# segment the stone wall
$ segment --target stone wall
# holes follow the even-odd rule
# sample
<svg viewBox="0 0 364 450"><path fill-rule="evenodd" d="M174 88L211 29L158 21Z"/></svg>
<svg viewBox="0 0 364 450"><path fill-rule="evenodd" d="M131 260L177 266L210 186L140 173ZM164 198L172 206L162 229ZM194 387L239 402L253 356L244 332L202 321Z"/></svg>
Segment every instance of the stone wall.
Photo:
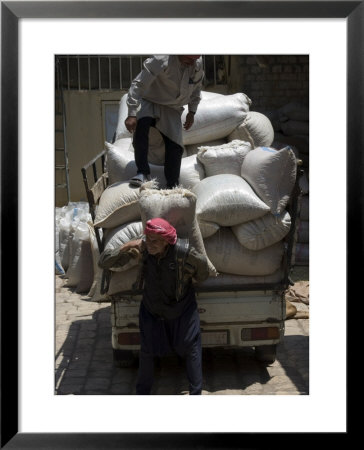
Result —
<svg viewBox="0 0 364 450"><path fill-rule="evenodd" d="M260 111L264 111L276 109L290 102L298 102L308 105L309 97L309 55L240 55L236 56L227 57L226 63L226 67L228 74L229 84L228 88L230 93L242 92L249 96L253 103L250 110Z"/></svg>

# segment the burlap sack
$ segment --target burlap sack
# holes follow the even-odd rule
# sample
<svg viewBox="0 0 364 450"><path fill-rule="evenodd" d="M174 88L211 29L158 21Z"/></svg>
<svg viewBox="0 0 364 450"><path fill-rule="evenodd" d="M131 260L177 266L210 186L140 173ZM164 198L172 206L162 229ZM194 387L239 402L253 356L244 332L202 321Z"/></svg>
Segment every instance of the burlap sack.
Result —
<svg viewBox="0 0 364 450"><path fill-rule="evenodd" d="M126 181L130 180L137 172L137 169L134 158L134 154L124 148L122 149L105 141L105 147L107 151L107 167L109 179L109 184L113 184L117 182ZM185 189L190 188L193 186L205 177L203 166L197 159L196 155L189 156L191 157L182 158L179 182ZM161 188L166 187L166 180L164 174L164 166L149 164L152 178L156 180Z"/></svg>
<svg viewBox="0 0 364 450"><path fill-rule="evenodd" d="M189 238L191 245L200 253L206 255L203 239L200 231L195 212L196 208L196 197L191 191L181 188L176 188L169 190L162 190L148 189L148 182L141 189L139 202L142 222L144 228L147 220L157 217L164 218L176 228L178 236L182 238ZM210 275L216 275L216 271L209 260Z"/></svg>
<svg viewBox="0 0 364 450"><path fill-rule="evenodd" d="M183 129L183 144L186 145L196 144L204 142L227 137L244 119L249 111L251 101L244 93L237 93L232 95L211 96L211 98L202 99L198 107L193 126L187 131ZM181 119L183 124L185 121L188 107L186 107Z"/></svg>
<svg viewBox="0 0 364 450"><path fill-rule="evenodd" d="M243 122L230 134L229 134L227 138L229 142L238 139L238 140L247 141L251 144L252 148L263 146L270 146L274 139L274 130L272 125L269 119L264 114L254 111L250 111L246 116Z"/></svg>
<svg viewBox="0 0 364 450"><path fill-rule="evenodd" d="M245 223L234 226L232 228L233 233L238 240L240 244L251 250L260 250L270 246L283 239L289 232L291 224L291 219L289 213L286 211L279 216L274 216L270 213L269 213L258 219Z"/></svg>
<svg viewBox="0 0 364 450"><path fill-rule="evenodd" d="M296 178L296 159L292 150L288 147L278 151L268 147L258 147L247 154L243 162L241 170L241 175L250 185L265 204L269 206L272 214L277 215L281 214L285 209L288 202L294 186Z"/></svg>
<svg viewBox="0 0 364 450"><path fill-rule="evenodd" d="M139 198L139 188L132 186L127 182L118 182L108 186L102 194L97 207L94 224L96 227L107 228L113 228L125 223L140 219L140 214L138 202Z"/></svg>
<svg viewBox="0 0 364 450"><path fill-rule="evenodd" d="M136 222L127 223L117 227L113 229L106 230L105 235L105 243L104 250L109 250L107 249L113 250L117 248L120 248L129 241L134 240L140 237L143 233L143 227L141 221L134 221ZM138 259L133 259L128 263L121 267L116 269L112 267L111 271L117 271L122 272L127 270L132 267L136 266L138 263Z"/></svg>
<svg viewBox="0 0 364 450"><path fill-rule="evenodd" d="M219 231L209 238L204 241L206 252L208 256L218 272L229 274L253 276L264 276L272 274L280 268L284 249L283 243L279 242L267 248L257 251L250 250L240 244L229 227L222 227Z"/></svg>
<svg viewBox="0 0 364 450"><path fill-rule="evenodd" d="M222 174L232 174L240 176L241 172L241 166L246 155L252 148L251 144L249 142L238 140L233 141L219 146L200 146L197 157L204 167L205 171L206 177Z"/></svg>
<svg viewBox="0 0 364 450"><path fill-rule="evenodd" d="M230 174L221 174L206 178L194 186L193 191L197 197L196 213L199 221L201 220L214 222L221 226L231 226L240 224L261 217L269 211L269 207L257 196L247 182L239 176Z"/></svg>

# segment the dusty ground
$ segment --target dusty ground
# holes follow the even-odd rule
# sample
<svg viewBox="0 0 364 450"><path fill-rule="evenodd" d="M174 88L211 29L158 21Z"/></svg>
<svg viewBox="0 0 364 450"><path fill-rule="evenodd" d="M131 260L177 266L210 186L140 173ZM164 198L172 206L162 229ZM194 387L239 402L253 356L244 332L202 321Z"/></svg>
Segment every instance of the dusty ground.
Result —
<svg viewBox="0 0 364 450"><path fill-rule="evenodd" d="M59 395L75 394L112 395L126 395L135 393L135 382L138 366L124 369L114 367L111 341L110 304L90 302L87 297L77 294L74 289L64 286L65 280L57 275L56 280L56 311L55 338L56 342L55 369L55 393ZM285 323L285 336L283 342L278 346L277 359L274 363L268 366L256 361L253 348L229 349L203 349L203 368L204 378L203 395L260 395L302 395L309 393L309 302L303 303L301 297L296 298L294 288L306 283L305 293L308 289L308 268L298 266L292 275L292 280L297 282L291 292L289 314ZM184 395L187 391L187 380L184 368L175 356L163 358L156 370L153 394L161 394ZM302 289L296 291L301 295Z"/></svg>

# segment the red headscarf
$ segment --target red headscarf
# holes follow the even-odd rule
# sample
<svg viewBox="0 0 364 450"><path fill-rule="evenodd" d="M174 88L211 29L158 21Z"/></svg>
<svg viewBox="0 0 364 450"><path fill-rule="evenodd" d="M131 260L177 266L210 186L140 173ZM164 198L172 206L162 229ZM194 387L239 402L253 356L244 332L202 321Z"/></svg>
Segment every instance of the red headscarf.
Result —
<svg viewBox="0 0 364 450"><path fill-rule="evenodd" d="M169 244L174 245L177 240L177 233L175 228L167 221L161 218L153 218L153 219L146 221L145 234L158 234L162 236Z"/></svg>

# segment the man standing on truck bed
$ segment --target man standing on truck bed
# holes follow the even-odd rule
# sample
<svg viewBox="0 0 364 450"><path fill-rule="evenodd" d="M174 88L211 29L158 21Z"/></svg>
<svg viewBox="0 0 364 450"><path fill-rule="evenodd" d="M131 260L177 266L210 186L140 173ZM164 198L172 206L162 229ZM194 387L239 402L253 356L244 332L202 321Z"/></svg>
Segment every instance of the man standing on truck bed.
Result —
<svg viewBox="0 0 364 450"><path fill-rule="evenodd" d="M163 356L173 350L181 357L185 358L190 395L200 395L202 388L202 367L200 323L195 294L192 281L203 281L208 277L209 271L206 257L198 252L191 246L186 247L181 263L179 248L181 241L177 239L176 229L168 222L161 218L155 218L147 221L143 238L131 241L121 247L114 250L106 250L100 255L99 266L105 269L121 267L139 254L142 254L142 265L143 295L139 313L139 324L141 340L138 377L136 387L136 394L150 394L153 382L154 366L154 356Z"/></svg>
<svg viewBox="0 0 364 450"><path fill-rule="evenodd" d="M184 125L185 130L190 129L194 122L194 116L201 98L200 95L204 73L202 67L202 59L200 55L156 55L145 60L143 69L132 82L127 98L128 114L125 124L128 131L134 133L133 144L135 151L135 160L137 168L137 174L130 180L130 184L139 186L145 181L150 180L150 171L148 160L149 130L151 126L156 127L162 135L165 145L165 159L164 170L168 189L178 185L183 148L181 115L184 109L184 105L188 104L188 111Z"/></svg>

